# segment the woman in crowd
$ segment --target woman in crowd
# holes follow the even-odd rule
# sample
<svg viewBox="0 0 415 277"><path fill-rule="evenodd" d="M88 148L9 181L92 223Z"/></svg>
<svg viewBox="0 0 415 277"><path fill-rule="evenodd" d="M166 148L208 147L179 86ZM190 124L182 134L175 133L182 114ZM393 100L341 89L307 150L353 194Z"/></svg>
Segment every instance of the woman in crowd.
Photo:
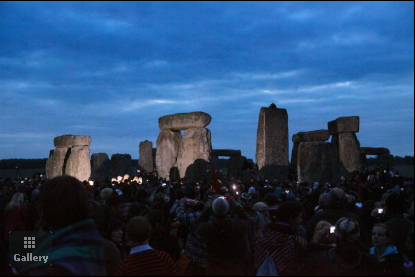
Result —
<svg viewBox="0 0 415 277"><path fill-rule="evenodd" d="M28 209L24 199L24 193L15 193L12 198L12 199L7 205L4 210L4 225L5 223L4 229L5 241L8 242L9 240L9 232L14 231L28 231Z"/></svg>
<svg viewBox="0 0 415 277"><path fill-rule="evenodd" d="M398 252L397 248L392 244L391 239L391 234L390 230L388 226L384 224L376 224L373 229L372 234L372 242L374 246L370 250L371 254L376 257L379 262L379 275L384 276L400 276L405 275L403 266L404 260Z"/></svg>

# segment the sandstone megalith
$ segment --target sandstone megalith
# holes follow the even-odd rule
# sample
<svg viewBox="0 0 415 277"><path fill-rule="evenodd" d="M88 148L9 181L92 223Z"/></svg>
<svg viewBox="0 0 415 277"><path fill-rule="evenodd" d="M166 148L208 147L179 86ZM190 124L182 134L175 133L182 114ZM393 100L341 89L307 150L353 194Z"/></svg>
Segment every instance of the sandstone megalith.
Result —
<svg viewBox="0 0 415 277"><path fill-rule="evenodd" d="M300 142L298 150L298 160L297 167L298 181L311 183L316 182L324 182L337 183L340 179L340 169L338 161L338 153L335 145L331 143L321 142Z"/></svg>
<svg viewBox="0 0 415 277"><path fill-rule="evenodd" d="M350 174L357 170L361 170L360 143L355 133L359 131L359 120L360 120L358 116L352 116L350 117L341 117L335 120L328 123L329 134L333 135L332 136L332 141L336 146L338 150L340 164L341 164L345 174Z"/></svg>
<svg viewBox="0 0 415 277"><path fill-rule="evenodd" d="M180 177L187 179L194 180L200 177L206 167L207 163L210 163L211 157L212 146L211 145L211 135L210 130L203 128L189 128L185 133L183 137L180 145L179 152L177 159L177 164L179 171ZM197 161L200 161L195 165L193 164ZM189 168L192 164L193 168ZM205 161L206 163L202 162Z"/></svg>
<svg viewBox="0 0 415 277"><path fill-rule="evenodd" d="M189 113L180 113L171 115L167 115L159 118L159 126L160 130L168 130L175 131L186 130L190 128L203 128L207 126L211 121L211 116L203 112L193 112Z"/></svg>
<svg viewBox="0 0 415 277"><path fill-rule="evenodd" d="M258 165L260 173L260 177L263 179L269 179L283 181L287 179L289 170L288 137L288 115L286 109L279 109L273 103L269 108L261 108L259 116L259 120L257 134L256 157L256 161Z"/></svg>
<svg viewBox="0 0 415 277"><path fill-rule="evenodd" d="M91 165L92 175L94 179L103 179L111 177L112 176L109 176L110 165L110 161L108 155L105 153L96 153L91 156Z"/></svg>
<svg viewBox="0 0 415 277"><path fill-rule="evenodd" d="M139 149L139 156L138 167L148 173L153 171L153 166L154 162L153 157L153 143L147 140L146 141L140 142Z"/></svg>
<svg viewBox="0 0 415 277"><path fill-rule="evenodd" d="M179 149L182 138L180 131L161 130L157 139L156 164L158 176L165 179L169 179L169 175L171 168L176 164L178 153L179 155Z"/></svg>

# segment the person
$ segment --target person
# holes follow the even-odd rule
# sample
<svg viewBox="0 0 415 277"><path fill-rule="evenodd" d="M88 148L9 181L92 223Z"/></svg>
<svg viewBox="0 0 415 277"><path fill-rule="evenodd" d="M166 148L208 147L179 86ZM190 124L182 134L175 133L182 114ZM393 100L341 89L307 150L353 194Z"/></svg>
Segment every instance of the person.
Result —
<svg viewBox="0 0 415 277"><path fill-rule="evenodd" d="M70 176L60 176L49 180L40 188L39 201L40 220L39 225L43 231L52 231L51 235L35 248L39 256L48 256L52 265L46 264L42 262L28 262L22 267L18 269L19 275L29 275L33 276L46 275L50 276L71 275L106 275L104 251L101 241L101 237L94 224L93 220L88 218L88 209L89 205L88 196L79 180ZM48 242L52 242L52 248Z"/></svg>
<svg viewBox="0 0 415 277"><path fill-rule="evenodd" d="M149 244L150 235L152 230L151 225L146 218L139 216L130 219L127 226L127 238L128 242L131 247L130 253L126 258L124 262L120 264L117 272L117 276L179 276L180 273L173 260L166 252L154 250Z"/></svg>
<svg viewBox="0 0 415 277"><path fill-rule="evenodd" d="M247 224L238 219L234 219L226 218L231 207L225 197L219 197L213 201L211 209L207 203L205 214L207 215L212 214L214 218L212 222L205 222L201 223L197 230L203 240L207 244L208 259L207 276L244 276L246 272L248 244L247 245L248 228ZM205 218L210 218L207 216L202 216L201 221Z"/></svg>
<svg viewBox="0 0 415 277"><path fill-rule="evenodd" d="M126 255L125 248L123 242L124 242L123 237L124 232L123 231L125 225L121 219L114 217L112 218L111 218L106 229L106 233L105 235L106 239L107 239L114 243L114 244L117 248L118 249L121 256L121 259L124 259Z"/></svg>
<svg viewBox="0 0 415 277"><path fill-rule="evenodd" d="M311 242L308 249L310 252L314 251L318 251L327 250L335 247L336 246L335 242L335 238L333 232L333 227L329 222L325 221L320 221L316 226Z"/></svg>
<svg viewBox="0 0 415 277"><path fill-rule="evenodd" d="M7 243L9 240L9 232L14 231L28 231L28 209L26 203L24 199L24 194L19 192L14 194L11 200L7 205L4 210L3 214L4 218L4 238Z"/></svg>
<svg viewBox="0 0 415 277"><path fill-rule="evenodd" d="M300 203L295 201L289 201L281 204L275 214L274 221L264 229L260 231L257 241L255 242L254 253L253 257L255 269L258 270L266 258L268 254L272 256L275 264L277 273L280 275L288 275L293 276L298 274L299 265L301 264L305 257L305 251L307 243L302 237L297 234L298 228L302 222L302 207Z"/></svg>
<svg viewBox="0 0 415 277"><path fill-rule="evenodd" d="M360 239L360 226L357 220L345 217L338 220L335 226L334 234L335 234L336 247L328 250L316 252L308 256L307 260L301 271L302 271L302 275L313 276L372 276L377 274L376 267L377 263L375 258L368 253L362 251L362 243Z"/></svg>
<svg viewBox="0 0 415 277"><path fill-rule="evenodd" d="M334 188L329 192L327 205L323 211L315 214L312 218L308 225L307 236L309 240L312 238L313 234L316 224L322 220L328 221L333 225L341 218L345 217L354 219L359 223L360 237L366 243L368 239L365 227L357 215L347 211L347 195L342 189L338 188Z"/></svg>
<svg viewBox="0 0 415 277"><path fill-rule="evenodd" d="M404 219L405 207L405 203L404 199L401 195L397 194L391 194L386 200L385 205L386 213L386 217L390 219L383 223L388 226L392 234L391 238L392 242L397 248L400 253L404 253L406 239L408 234L410 230L414 228L414 223L405 218Z"/></svg>
<svg viewBox="0 0 415 277"><path fill-rule="evenodd" d="M391 234L390 230L388 226L384 224L376 224L373 229L372 234L372 240L373 246L370 250L370 253L378 260L379 264L379 275L384 276L401 276L406 274L403 267L404 260L398 252L397 248L391 244Z"/></svg>

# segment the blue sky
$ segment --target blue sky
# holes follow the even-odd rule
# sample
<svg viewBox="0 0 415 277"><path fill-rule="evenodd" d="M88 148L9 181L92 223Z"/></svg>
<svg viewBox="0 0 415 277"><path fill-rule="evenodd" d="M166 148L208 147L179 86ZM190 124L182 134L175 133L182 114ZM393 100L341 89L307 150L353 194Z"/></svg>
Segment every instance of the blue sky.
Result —
<svg viewBox="0 0 415 277"><path fill-rule="evenodd" d="M92 137L91 153L127 153L138 159L140 141L151 140L154 146L158 135L158 118L168 114L197 111L208 112L212 116L211 129L213 148L240 149L247 158L255 158L256 134L260 108L276 103L277 107L287 109L289 117L289 134L327 128L327 122L342 116L360 116L360 131L357 135L362 147L387 147L392 155L414 155L414 6L412 2L0 2L0 97L1 109L0 158L45 158L53 147L53 138L62 134L88 135Z"/></svg>

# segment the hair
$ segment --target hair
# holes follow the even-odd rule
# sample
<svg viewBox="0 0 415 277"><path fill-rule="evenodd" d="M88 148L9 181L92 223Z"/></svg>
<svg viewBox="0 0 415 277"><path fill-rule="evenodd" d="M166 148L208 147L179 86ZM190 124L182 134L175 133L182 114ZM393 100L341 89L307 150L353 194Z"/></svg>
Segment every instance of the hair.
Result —
<svg viewBox="0 0 415 277"><path fill-rule="evenodd" d="M265 201L268 206L271 207L276 205L280 203L279 202L278 197L274 194L276 193L267 193L264 198Z"/></svg>
<svg viewBox="0 0 415 277"><path fill-rule="evenodd" d="M148 240L149 240L152 229L151 225L148 220L144 217L140 216L136 217L131 218L127 226L127 236L129 240L133 242L138 244L142 244Z"/></svg>
<svg viewBox="0 0 415 277"><path fill-rule="evenodd" d="M106 202L112 194L114 192L112 188L106 188L102 190L100 194L101 198Z"/></svg>
<svg viewBox="0 0 415 277"><path fill-rule="evenodd" d="M21 209L24 205L25 207L24 194L22 193L15 193L12 198L10 202L7 205L4 210L5 211L10 211L14 209Z"/></svg>
<svg viewBox="0 0 415 277"><path fill-rule="evenodd" d="M88 215L88 197L81 182L76 178L69 176L59 176L47 181L44 186L41 186L39 198L40 202L39 205L43 227L48 227L52 230L60 229L81 221L87 219Z"/></svg>
<svg viewBox="0 0 415 277"><path fill-rule="evenodd" d="M302 210L302 206L300 202L296 201L287 201L280 205L280 206L276 213L276 220L279 221L287 223L291 223L291 221L295 220L296 217L301 214Z"/></svg>
<svg viewBox="0 0 415 277"><path fill-rule="evenodd" d="M317 233L322 230L325 229L330 229L331 225L332 226L330 222L322 220L318 222L314 230L313 236L312 240L315 241L317 240ZM328 243L328 244L336 242L334 236L330 236L327 238L324 237L320 239L321 244L322 243Z"/></svg>
<svg viewBox="0 0 415 277"><path fill-rule="evenodd" d="M112 217L109 221L106 230L106 235L107 239L111 240L111 236L112 232L117 230L119 229L123 229L125 225L124 224L122 220L115 217Z"/></svg>
<svg viewBox="0 0 415 277"><path fill-rule="evenodd" d="M374 229L375 227L379 227L385 229L386 231L386 237L391 238L392 236L391 230L390 229L388 225L380 223L378 223L374 225L373 228Z"/></svg>

